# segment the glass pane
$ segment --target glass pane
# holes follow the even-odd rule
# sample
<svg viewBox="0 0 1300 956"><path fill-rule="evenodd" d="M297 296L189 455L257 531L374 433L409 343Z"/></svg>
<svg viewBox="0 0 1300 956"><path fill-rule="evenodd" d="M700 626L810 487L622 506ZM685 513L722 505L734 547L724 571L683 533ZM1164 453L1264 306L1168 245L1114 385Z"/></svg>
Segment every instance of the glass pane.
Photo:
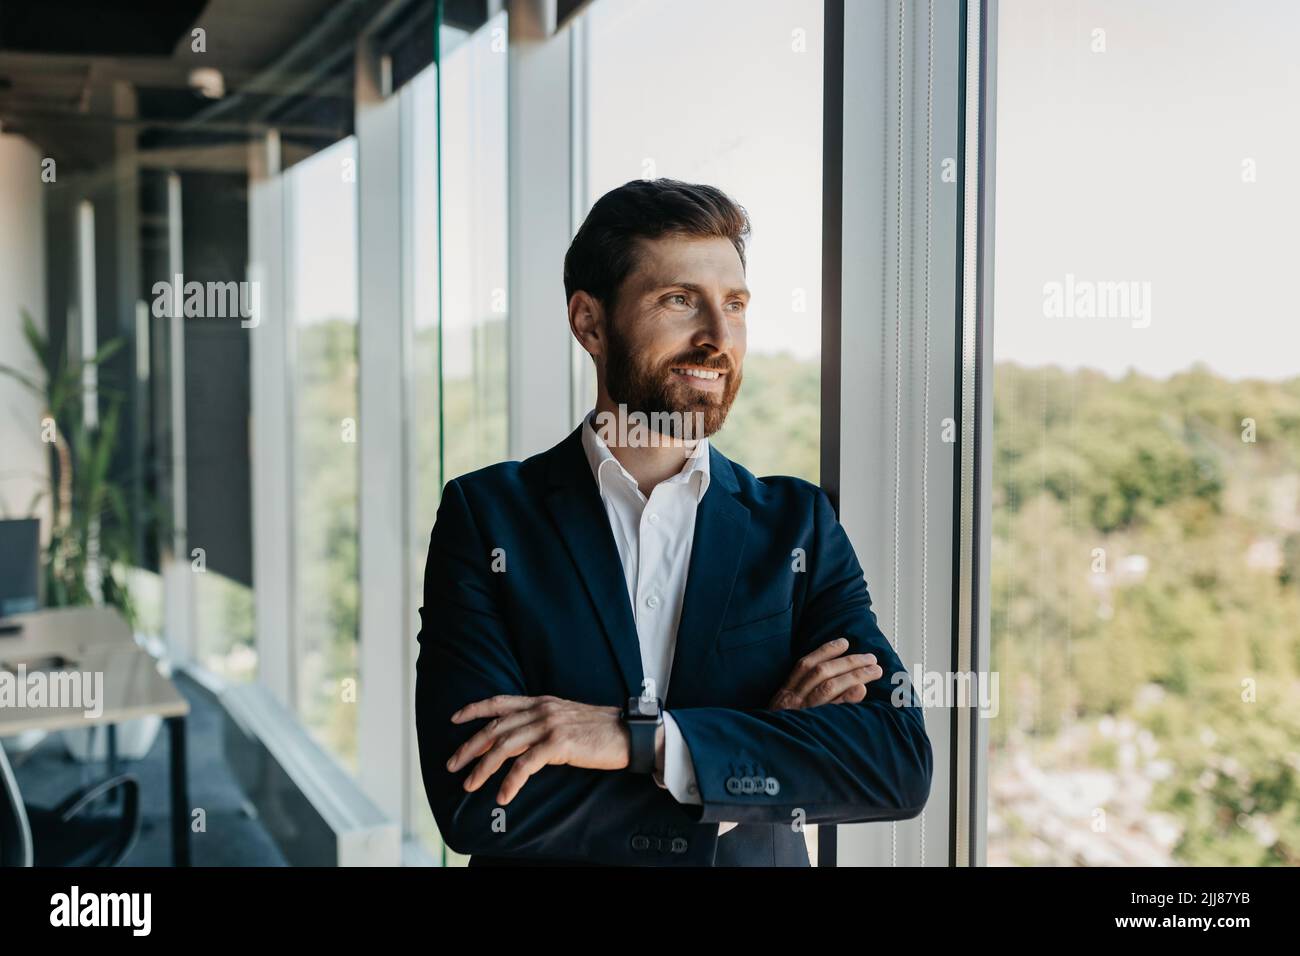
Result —
<svg viewBox="0 0 1300 956"><path fill-rule="evenodd" d="M443 261L442 276L443 474L449 479L507 458L507 350L506 327L507 252L506 55L499 48L505 36L506 16L503 12L467 37L452 28L444 29L441 104L441 148Z"/></svg>
<svg viewBox="0 0 1300 956"><path fill-rule="evenodd" d="M252 589L214 571L209 570L194 576L195 625L200 664L229 681L249 681L256 677L257 656L254 637L254 597Z"/></svg>
<svg viewBox="0 0 1300 956"><path fill-rule="evenodd" d="M1294 795L1300 782L1300 401L1300 332L1279 314L1300 242L1278 210L1298 207L1300 188L1290 170L1300 135L1290 117L1299 91L1291 41L1300 27L1300 9L1286 3L1258 3L1223 16L1219 4L1166 1L1104 5L1104 15L1080 16L1078 5L1003 3L999 10L992 568L992 667L1000 674L1001 708L991 726L988 862L995 865L1295 865L1300 835Z"/></svg>
<svg viewBox="0 0 1300 956"><path fill-rule="evenodd" d="M682 0L602 0L587 13L589 65L587 79L589 129L586 158L588 207L607 191L632 179L665 177L717 186L746 208L753 224L747 251L747 282L753 294L747 313L747 348L742 387L724 428L713 439L719 449L757 474L788 474L819 481L823 3L819 0L783 2L724 0L703 4ZM587 396L594 405L594 383ZM758 61L762 69L743 68Z"/></svg>
<svg viewBox="0 0 1300 956"><path fill-rule="evenodd" d="M301 162L287 173L289 247L286 253L289 293L296 339L294 504L296 677L299 714L309 732L350 768L356 770L358 613L357 306L357 259L356 140L351 136Z"/></svg>
<svg viewBox="0 0 1300 956"><path fill-rule="evenodd" d="M428 551L428 534L435 521L443 481L440 454L441 419L439 353L439 324L437 68L431 65L402 90L403 183L405 192L404 254L411 327L409 343L409 425L407 435L410 530L408 563L411 586L410 607L419 609L423 602L423 580ZM412 733L410 755L410 830L436 858L441 858L442 845L421 779L417 741ZM411 673L411 700L414 696L414 677ZM411 625L418 628L418 617Z"/></svg>
<svg viewBox="0 0 1300 956"><path fill-rule="evenodd" d="M507 57L502 50L508 22L503 11L471 33L448 27L442 28L441 122L436 143L427 108L428 92L415 91L417 110L415 152L422 159L436 145L441 179L440 195L430 182L415 215L417 224L433 214L434 204L441 196L441 330L441 467L420 479L431 492L424 494L416 520L422 536L432 529L442 482L507 458L507 209ZM433 823L418 772L414 774L412 801L420 807L414 829L429 847L434 846ZM416 225L416 244L428 250L437 249L438 231ZM422 582L428 537L412 559ZM417 298L416 310L433 308L433 287ZM469 858L444 849L444 863L463 866ZM431 394L418 407L420 415L434 408ZM428 252L418 252L424 262ZM428 321L438 321L429 311Z"/></svg>

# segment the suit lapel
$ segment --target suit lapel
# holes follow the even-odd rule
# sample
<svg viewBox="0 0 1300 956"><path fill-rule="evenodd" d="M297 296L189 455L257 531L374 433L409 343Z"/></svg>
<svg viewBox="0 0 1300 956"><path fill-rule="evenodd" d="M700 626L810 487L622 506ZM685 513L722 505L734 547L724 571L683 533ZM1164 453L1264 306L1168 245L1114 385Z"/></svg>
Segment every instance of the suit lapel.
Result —
<svg viewBox="0 0 1300 956"><path fill-rule="evenodd" d="M580 427L552 451L549 464L549 484L546 503L557 530L577 569L617 661L626 686L626 697L640 693L643 671L640 646L621 562L606 513L582 446Z"/></svg>
<svg viewBox="0 0 1300 956"><path fill-rule="evenodd" d="M640 693L643 670L640 645L622 566L605 509L581 444L581 425L549 453L546 504L559 535L575 565L617 661L628 697ZM706 697L699 675L716 642L743 555L750 518L749 510L733 496L740 489L729 461L710 444L710 484L698 506L688 574L665 707L698 701Z"/></svg>
<svg viewBox="0 0 1300 956"><path fill-rule="evenodd" d="M739 487L729 461L710 444L710 481L708 489L698 506L688 574L665 707L701 700L704 689L699 686L699 676L714 645L727 609L744 550L750 517L749 510L733 496Z"/></svg>

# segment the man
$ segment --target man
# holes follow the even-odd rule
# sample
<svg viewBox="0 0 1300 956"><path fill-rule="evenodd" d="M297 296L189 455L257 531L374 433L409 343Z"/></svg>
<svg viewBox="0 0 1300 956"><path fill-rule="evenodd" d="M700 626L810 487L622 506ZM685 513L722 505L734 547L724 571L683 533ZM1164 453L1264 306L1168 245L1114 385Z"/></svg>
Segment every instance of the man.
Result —
<svg viewBox="0 0 1300 956"><path fill-rule="evenodd" d="M560 444L524 462L502 462L447 483L429 545L417 671L416 716L424 785L446 844L476 865L531 862L648 865L809 865L802 825L910 819L920 813L930 791L932 749L901 661L877 625L860 565L824 491L799 478L754 476L709 445L740 389L745 351L745 211L716 188L658 179L626 183L598 200L567 251L564 274L571 332L596 362L598 396L595 410Z"/></svg>

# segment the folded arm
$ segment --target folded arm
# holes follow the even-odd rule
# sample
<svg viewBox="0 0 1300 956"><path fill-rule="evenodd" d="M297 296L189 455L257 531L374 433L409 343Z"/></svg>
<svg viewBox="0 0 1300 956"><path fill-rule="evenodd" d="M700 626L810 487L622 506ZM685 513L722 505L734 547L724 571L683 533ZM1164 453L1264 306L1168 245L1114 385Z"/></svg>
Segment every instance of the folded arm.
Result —
<svg viewBox="0 0 1300 956"><path fill-rule="evenodd" d="M808 550L807 589L803 612L796 626L796 654L802 654L835 637L848 638L850 653L874 653L884 675L868 685L865 700L790 710L744 710L722 707L676 708L672 714L690 751L701 805L686 808L699 822L788 823L799 814L806 823L843 823L908 819L921 813L930 791L933 756L920 707L902 663L877 624L861 568L825 494L816 492L813 540Z"/></svg>

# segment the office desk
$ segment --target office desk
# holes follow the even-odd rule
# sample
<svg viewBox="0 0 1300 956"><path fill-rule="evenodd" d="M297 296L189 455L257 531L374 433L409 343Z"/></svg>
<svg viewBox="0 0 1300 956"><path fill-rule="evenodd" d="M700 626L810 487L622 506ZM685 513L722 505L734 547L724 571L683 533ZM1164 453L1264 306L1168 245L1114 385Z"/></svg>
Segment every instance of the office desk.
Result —
<svg viewBox="0 0 1300 956"><path fill-rule="evenodd" d="M42 610L12 617L24 626L21 635L0 635L0 669L16 673L19 664L58 654L71 662L63 671L103 676L98 715L87 716L82 707L18 706L0 708L0 737L37 729L51 731L88 728L103 724L109 728L109 772L115 772L115 724L152 715L162 716L169 731L173 860L176 866L190 865L189 816L184 723L190 707L171 680L159 671L158 662L135 643L128 624L114 608L72 608Z"/></svg>

